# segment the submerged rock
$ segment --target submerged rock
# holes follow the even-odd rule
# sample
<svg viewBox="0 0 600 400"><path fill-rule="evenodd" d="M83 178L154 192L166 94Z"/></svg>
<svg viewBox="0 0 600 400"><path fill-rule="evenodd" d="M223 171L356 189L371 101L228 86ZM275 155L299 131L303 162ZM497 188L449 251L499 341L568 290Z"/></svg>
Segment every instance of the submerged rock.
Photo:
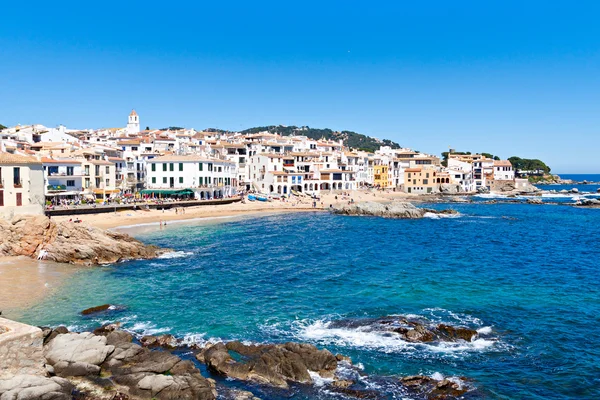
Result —
<svg viewBox="0 0 600 400"><path fill-rule="evenodd" d="M528 204L532 204L539 205L543 204L543 203L542 199L536 198L530 198L532 199L528 199L527 202Z"/></svg>
<svg viewBox="0 0 600 400"><path fill-rule="evenodd" d="M112 263L123 260L140 258L145 259L157 257L163 252L156 247L146 245L128 235L107 231L84 224L76 224L68 222L61 222L57 223L44 216L21 215L15 217L10 221L0 219L0 256L19 256L38 257L43 249L46 253L44 259L58 262L90 265Z"/></svg>
<svg viewBox="0 0 600 400"><path fill-rule="evenodd" d="M448 379L437 380L431 377L419 375L414 376L408 376L400 379L400 382L407 388L412 391L423 395L428 399L445 399L458 398L468 391L465 385L462 381L465 381L465 378L459 378L454 380Z"/></svg>
<svg viewBox="0 0 600 400"><path fill-rule="evenodd" d="M453 210L441 210L443 211L422 208L418 208L412 204L407 202L400 202L396 201L388 204L373 202L359 202L347 205L338 206L331 211L336 214L359 216L377 216L390 218L409 219L414 219L423 218L426 213L441 214L457 214L457 212Z"/></svg>

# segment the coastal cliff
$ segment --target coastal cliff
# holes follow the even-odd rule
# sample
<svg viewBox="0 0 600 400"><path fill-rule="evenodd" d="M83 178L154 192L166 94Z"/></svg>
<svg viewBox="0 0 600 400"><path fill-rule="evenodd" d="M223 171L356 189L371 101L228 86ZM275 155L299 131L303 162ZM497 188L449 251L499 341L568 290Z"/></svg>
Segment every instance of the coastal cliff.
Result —
<svg viewBox="0 0 600 400"><path fill-rule="evenodd" d="M155 258L163 252L156 247L146 245L128 235L103 230L83 223L63 222L57 223L44 216L24 215L15 217L9 221L0 219L0 256L18 256L39 257L41 251L44 259L56 262L89 265L114 263L122 260Z"/></svg>

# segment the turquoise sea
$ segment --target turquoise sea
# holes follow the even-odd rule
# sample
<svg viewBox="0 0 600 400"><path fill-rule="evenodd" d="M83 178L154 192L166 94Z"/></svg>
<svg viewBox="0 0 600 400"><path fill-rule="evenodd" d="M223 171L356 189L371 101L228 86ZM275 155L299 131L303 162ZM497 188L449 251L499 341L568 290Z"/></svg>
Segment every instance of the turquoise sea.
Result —
<svg viewBox="0 0 600 400"><path fill-rule="evenodd" d="M125 328L140 334L172 333L191 341L242 339L255 342L303 341L350 356L368 377L360 378L363 386L378 389L387 398L412 398L394 384L400 375L419 374L468 377L476 390L465 398L516 399L591 399L600 397L600 209L581 209L560 205L474 204L437 204L432 207L457 209L462 214L455 218L407 220L338 216L325 213L302 213L226 220L209 224L172 224L166 228L137 233L141 240L177 251L157 260L129 262L79 271L52 297L24 312L20 319L36 325L68 324L74 329L92 328L103 322L120 320ZM395 337L335 322L340 320L378 317L393 314L420 316L432 321L472 327L480 332L479 338L470 343L440 344L410 344ZM291 394L219 379L224 385L239 385L265 399L292 398L340 398L321 386L308 388L296 386ZM126 308L109 316L86 318L79 315L81 309L106 303L117 304Z"/></svg>

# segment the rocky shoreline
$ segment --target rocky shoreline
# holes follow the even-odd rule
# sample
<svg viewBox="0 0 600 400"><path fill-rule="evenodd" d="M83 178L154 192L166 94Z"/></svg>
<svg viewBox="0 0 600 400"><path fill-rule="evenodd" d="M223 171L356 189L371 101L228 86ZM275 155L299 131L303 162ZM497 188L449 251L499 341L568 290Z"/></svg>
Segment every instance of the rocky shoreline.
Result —
<svg viewBox="0 0 600 400"><path fill-rule="evenodd" d="M13 218L9 221L0 219L0 256L25 256L63 263L87 265L109 264L125 260L155 258L166 251L153 246L147 245L125 234L102 230L84 223L64 222L56 222L45 216L21 215Z"/></svg>
<svg viewBox="0 0 600 400"><path fill-rule="evenodd" d="M361 383L365 378L376 379L355 366L350 358L309 344L292 342L267 344L253 344L237 341L199 344L189 344L170 335L134 337L131 333L121 330L118 322L104 325L91 332L69 332L66 327L48 328L36 328L38 340L38 360L31 360L32 364L38 363L42 367L38 373L20 373L18 368L11 370L5 366L0 378L0 399L93 400L121 400L154 399L161 400L186 399L212 400L217 398L232 399L258 399L252 392L240 389L240 385L224 385L222 379L243 382L263 393L273 390L287 398L299 388L314 389L317 379L332 395L343 398L372 399L386 398L385 394ZM424 343L434 341L453 342L470 341L477 337L477 332L471 329L440 324L436 325L400 316L392 316L359 322L374 329L380 329L409 341ZM455 399L476 391L467 378L440 378L419 375L392 378L381 377L395 387L395 392L404 396L428 399ZM203 369L216 379L206 378ZM2 350L2 335L0 335L0 350Z"/></svg>
<svg viewBox="0 0 600 400"><path fill-rule="evenodd" d="M427 213L438 215L457 215L458 212L451 210L439 210L424 208L417 208L413 203L396 201L391 203L365 202L359 202L331 208L331 212L335 214L355 216L373 216L389 218L406 219L417 219L425 217Z"/></svg>

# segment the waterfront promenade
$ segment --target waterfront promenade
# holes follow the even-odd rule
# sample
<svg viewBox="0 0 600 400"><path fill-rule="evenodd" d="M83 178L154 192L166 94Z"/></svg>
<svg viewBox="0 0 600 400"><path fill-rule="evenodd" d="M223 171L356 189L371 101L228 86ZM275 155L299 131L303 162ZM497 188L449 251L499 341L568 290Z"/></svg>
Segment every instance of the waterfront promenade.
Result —
<svg viewBox="0 0 600 400"><path fill-rule="evenodd" d="M141 202L129 204L113 204L103 205L99 204L70 206L57 206L45 210L45 215L52 217L56 216L75 215L98 214L130 210L171 209L179 207L189 207L223 205L230 204L241 201L242 197L231 197L233 198L202 200L174 201L146 202Z"/></svg>

